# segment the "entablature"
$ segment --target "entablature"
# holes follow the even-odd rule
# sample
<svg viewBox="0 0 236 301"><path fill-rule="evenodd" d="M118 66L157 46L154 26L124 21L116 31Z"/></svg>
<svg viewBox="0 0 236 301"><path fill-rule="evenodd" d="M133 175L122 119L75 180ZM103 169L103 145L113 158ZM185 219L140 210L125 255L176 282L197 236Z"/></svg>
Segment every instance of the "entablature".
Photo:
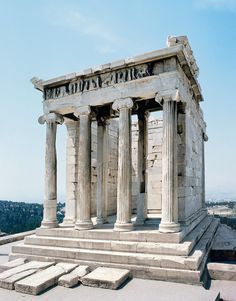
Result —
<svg viewBox="0 0 236 301"><path fill-rule="evenodd" d="M105 106L111 104L116 99L127 97L143 100L155 98L156 94L162 90L175 89L180 89L181 76L179 70L181 67L189 82L189 88L192 90L195 101L203 100L200 87L197 80L198 73L198 69L190 47L186 37L168 37L168 48L162 49L137 56L129 59L116 61L93 68L87 69L82 72L74 73L44 81L33 77L32 82L36 88L43 92L44 100L44 112L57 112L63 114L68 114L73 113L74 108L86 105L95 106Z"/></svg>

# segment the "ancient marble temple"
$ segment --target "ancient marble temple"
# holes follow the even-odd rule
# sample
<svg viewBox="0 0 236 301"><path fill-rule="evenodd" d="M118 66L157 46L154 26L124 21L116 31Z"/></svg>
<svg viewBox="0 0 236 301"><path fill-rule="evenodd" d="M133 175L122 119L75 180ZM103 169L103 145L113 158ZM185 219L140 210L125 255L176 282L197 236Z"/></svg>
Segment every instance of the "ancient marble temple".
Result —
<svg viewBox="0 0 236 301"><path fill-rule="evenodd" d="M13 247L12 259L23 255L31 259L35 258L84 263L94 266L105 266L129 268L135 277L169 280L194 283L201 281L208 253L218 222L207 216L205 205L204 150L204 142L207 141L206 128L200 104L203 99L198 81L198 67L186 36L168 38L166 48L136 56L132 58L117 61L45 81L33 78L32 83L43 95L43 113L38 122L46 127L45 182L44 215L41 227L36 231L36 235L26 238L23 245ZM67 191L64 223L58 225L56 217L57 193L57 176L56 143L57 128L64 124L67 129ZM96 129L96 194L92 194L91 133L94 125ZM162 111L162 119L155 128L149 118L150 113ZM110 185L111 174L108 162L113 162L117 167L113 169L113 189ZM107 223L109 213L116 213L114 222ZM138 122L131 128L132 116L136 116ZM95 197L96 211L91 204ZM93 214L97 216L95 222L91 220ZM109 143L114 137L113 146ZM118 129L114 124L115 119Z"/></svg>

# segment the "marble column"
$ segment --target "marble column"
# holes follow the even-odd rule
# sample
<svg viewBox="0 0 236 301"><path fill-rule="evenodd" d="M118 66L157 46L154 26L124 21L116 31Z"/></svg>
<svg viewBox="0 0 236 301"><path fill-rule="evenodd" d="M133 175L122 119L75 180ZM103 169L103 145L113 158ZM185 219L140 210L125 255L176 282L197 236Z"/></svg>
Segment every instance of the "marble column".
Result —
<svg viewBox="0 0 236 301"><path fill-rule="evenodd" d="M71 227L75 225L76 217L77 194L78 176L78 165L79 133L79 121L73 120L66 117L64 121L67 129L67 135L66 158L66 192L65 213L65 217L62 224L59 226L64 227Z"/></svg>
<svg viewBox="0 0 236 301"><path fill-rule="evenodd" d="M203 132L202 137L202 208L206 209L205 196L205 148L204 143L208 141L208 137L206 133Z"/></svg>
<svg viewBox="0 0 236 301"><path fill-rule="evenodd" d="M142 111L138 111L138 145L137 170L138 178L139 192L137 200L137 211L136 224L139 225L145 224L144 223L147 217L146 191L146 163L147 141L147 133L148 129L147 127L148 121L148 117L149 113L147 112Z"/></svg>
<svg viewBox="0 0 236 301"><path fill-rule="evenodd" d="M112 106L113 110L119 111L119 135L118 158L118 166L117 189L117 219L113 229L116 231L130 231L133 229L133 225L131 221L132 199L132 174L131 151L131 110L133 106L133 102L131 98L127 98L123 99L119 99L114 102Z"/></svg>
<svg viewBox="0 0 236 301"><path fill-rule="evenodd" d="M96 198L97 212L97 216L96 220L97 224L102 224L107 222L107 206L108 186L108 165L106 164L108 161L107 157L108 155L108 125L106 120L99 118L97 122L97 193Z"/></svg>
<svg viewBox="0 0 236 301"><path fill-rule="evenodd" d="M77 191L78 195L77 204L77 218L75 228L79 230L91 229L93 226L91 219L91 111L90 106L85 106L83 107L79 107L74 114L80 119L79 136L79 141L78 164L78 182Z"/></svg>
<svg viewBox="0 0 236 301"><path fill-rule="evenodd" d="M163 104L163 136L162 159L162 217L159 229L160 232L171 233L180 231L180 226L178 223L178 206L177 183L178 179L177 170L177 101L171 97L169 98L165 98Z"/></svg>
<svg viewBox="0 0 236 301"><path fill-rule="evenodd" d="M57 124L63 124L63 118L61 115L54 113L50 113L42 116L38 120L40 124L44 124L46 122L46 142L45 165L45 190L44 203L43 220L40 227L49 228L54 228L58 226L57 215L57 169L56 146L56 138Z"/></svg>
<svg viewBox="0 0 236 301"><path fill-rule="evenodd" d="M103 145L103 196L104 200L103 205L104 203L103 212L103 223L107 223L108 222L107 215L108 217L108 212L109 192L109 183L108 185L109 177L109 158L110 150L109 152L110 147L109 130L109 120L105 120L104 132Z"/></svg>

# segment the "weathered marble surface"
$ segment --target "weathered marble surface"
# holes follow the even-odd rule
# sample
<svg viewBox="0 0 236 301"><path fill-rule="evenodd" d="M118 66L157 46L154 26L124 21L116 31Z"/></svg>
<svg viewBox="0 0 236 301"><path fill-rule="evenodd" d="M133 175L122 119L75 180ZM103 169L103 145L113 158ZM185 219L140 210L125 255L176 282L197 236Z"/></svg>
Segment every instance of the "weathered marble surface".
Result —
<svg viewBox="0 0 236 301"><path fill-rule="evenodd" d="M97 287L109 289L116 289L126 281L131 275L130 271L125 269L99 267L84 277L81 279L83 285Z"/></svg>
<svg viewBox="0 0 236 301"><path fill-rule="evenodd" d="M132 188L132 207L134 208L138 207L137 199L141 197L145 197L146 199L145 205L146 205L148 213L161 213L161 187L162 179L161 175L162 159L162 134L163 126L162 117L156 117L150 116L147 121L146 154L146 158L145 193L143 196L139 196L140 192L139 191L139 182L138 161L139 163L138 154L138 147L139 131L138 122L132 122ZM138 208L137 209L137 215L138 213Z"/></svg>
<svg viewBox="0 0 236 301"><path fill-rule="evenodd" d="M10 269L0 274L0 287L12 290L13 289L16 282L26 277L35 273L40 270L45 269L53 265L55 263L51 262L48 262L32 261L27 263L26 263L17 267Z"/></svg>
<svg viewBox="0 0 236 301"><path fill-rule="evenodd" d="M79 163L78 159L79 141L79 120L74 120L67 118L64 119L67 130L66 154L66 191L65 212L65 216L62 225L59 225L64 227L73 226L76 220L77 197L78 175L78 167Z"/></svg>
<svg viewBox="0 0 236 301"><path fill-rule="evenodd" d="M46 123L46 139L45 162L45 196L44 203L43 220L41 226L48 228L53 228L58 225L57 218L57 160L56 145L56 141L57 125L63 123L63 117L59 114L54 113L50 113L42 116L38 119L39 123L42 124Z"/></svg>
<svg viewBox="0 0 236 301"><path fill-rule="evenodd" d="M77 264L65 263L61 262L54 266L52 266L42 271L38 272L38 273L25 278L15 283L15 290L19 292L33 295L37 295L44 291L48 288L58 283L58 279L63 275L70 272L78 266Z"/></svg>
<svg viewBox="0 0 236 301"><path fill-rule="evenodd" d="M80 282L81 278L88 274L90 271L90 270L89 266L80 265L80 266L74 269L71 273L64 275L59 278L58 284L65 287L70 288L75 286Z"/></svg>
<svg viewBox="0 0 236 301"><path fill-rule="evenodd" d="M180 37L171 37L168 41L167 48L143 54L138 56L109 63L93 68L87 69L81 72L73 73L46 81L40 80L35 77L31 80L35 87L41 91L45 90L44 96L45 98L44 107L45 111L56 111L62 114L73 113L74 107L74 100L77 99L76 106L83 106L87 103L93 106L97 106L111 103L115 99L130 97L137 97L146 98L148 95L150 98L155 97L156 91L166 86L163 81L161 84L159 77L164 73L178 70L178 66L171 63L174 59L180 65L185 67L185 74L191 82L193 94L197 101L202 99L201 91L197 78L198 73L196 64L186 36ZM154 77L158 77L157 83L150 84Z"/></svg>
<svg viewBox="0 0 236 301"><path fill-rule="evenodd" d="M131 180L132 182L131 149L131 110L133 106L133 102L131 98L124 98L118 99L113 103L112 109L119 112L119 135L118 158L118 165L117 188L117 219L113 229L116 231L129 231L133 229L133 226L131 222L132 207L132 195L131 197L132 190L132 186Z"/></svg>
<svg viewBox="0 0 236 301"><path fill-rule="evenodd" d="M77 230L90 229L94 227L91 220L91 110L90 106L85 106L77 109L78 110L74 113L77 118L78 116L80 120L79 135L79 146L80 144L78 155L79 166L78 167L78 180L77 193L78 197L77 202L77 217L75 226Z"/></svg>

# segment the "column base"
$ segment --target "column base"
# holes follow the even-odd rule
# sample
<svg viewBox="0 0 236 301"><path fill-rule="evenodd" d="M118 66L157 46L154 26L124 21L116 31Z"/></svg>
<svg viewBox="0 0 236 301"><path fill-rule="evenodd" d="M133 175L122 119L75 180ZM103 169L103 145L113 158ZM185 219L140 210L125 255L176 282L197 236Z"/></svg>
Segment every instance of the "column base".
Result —
<svg viewBox="0 0 236 301"><path fill-rule="evenodd" d="M58 222L56 221L42 221L41 226L39 227L44 228L57 228L58 226Z"/></svg>
<svg viewBox="0 0 236 301"><path fill-rule="evenodd" d="M114 229L112 230L120 232L125 232L132 231L134 228L133 224L131 222L129 223L122 223L116 222L114 225Z"/></svg>
<svg viewBox="0 0 236 301"><path fill-rule="evenodd" d="M89 221L82 221L84 222L78 221L76 222L75 227L76 230L89 230L93 228L93 224L91 220Z"/></svg>
<svg viewBox="0 0 236 301"><path fill-rule="evenodd" d="M178 223L174 223L175 222L171 223L160 223L159 227L159 231L165 233L173 233L180 232L180 224Z"/></svg>

